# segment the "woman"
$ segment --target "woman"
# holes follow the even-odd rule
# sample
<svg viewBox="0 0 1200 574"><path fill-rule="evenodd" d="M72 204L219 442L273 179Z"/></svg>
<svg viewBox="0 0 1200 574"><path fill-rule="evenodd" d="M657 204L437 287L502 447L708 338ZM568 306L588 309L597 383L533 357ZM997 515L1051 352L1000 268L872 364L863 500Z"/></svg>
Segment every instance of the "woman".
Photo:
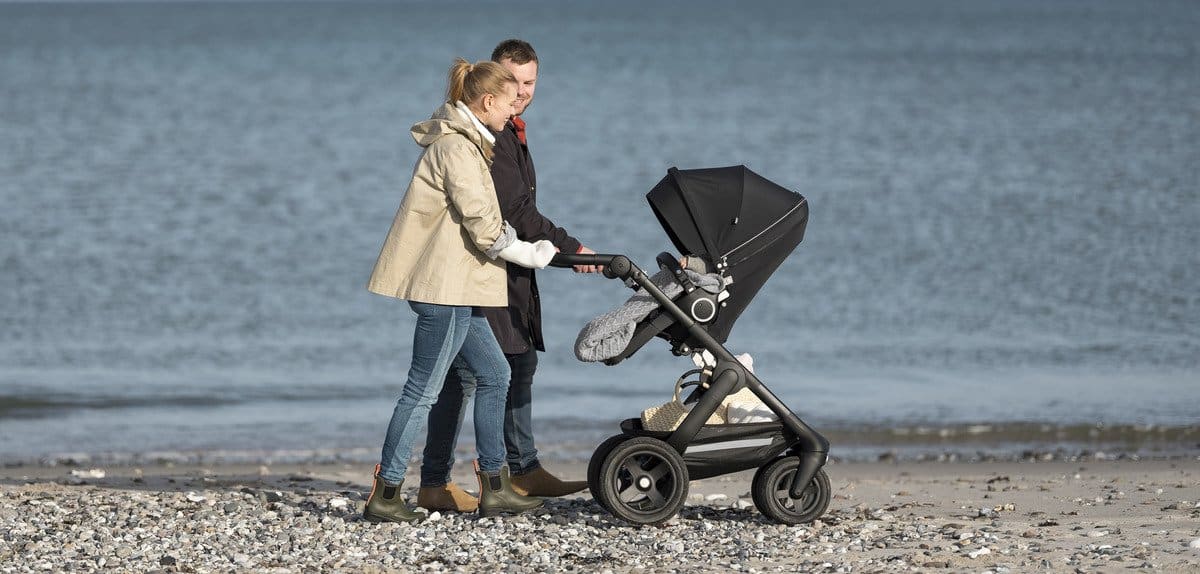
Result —
<svg viewBox="0 0 1200 574"><path fill-rule="evenodd" d="M489 129L499 132L512 114L517 92L516 78L504 68L492 62L469 63L459 58L450 69L446 103L428 120L414 125L410 133L424 149L375 266L368 287L371 292L407 300L417 317L410 371L390 422L364 517L372 521L413 521L425 516L410 509L399 495L413 445L453 361L461 361L473 372L477 382L474 412L481 515L522 511L541 506L541 499L520 496L511 490L504 462L503 421L510 368L480 308L507 306L505 260L530 268L544 268L556 252L550 241L523 242L502 218L489 169L494 139Z"/></svg>

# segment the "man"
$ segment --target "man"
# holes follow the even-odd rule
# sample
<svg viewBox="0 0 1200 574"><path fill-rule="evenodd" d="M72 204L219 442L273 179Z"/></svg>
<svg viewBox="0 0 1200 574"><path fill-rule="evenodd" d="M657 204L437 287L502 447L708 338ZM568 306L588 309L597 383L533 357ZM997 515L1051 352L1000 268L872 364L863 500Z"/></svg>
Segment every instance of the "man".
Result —
<svg viewBox="0 0 1200 574"><path fill-rule="evenodd" d="M509 304L507 308L484 308L484 312L508 360L512 372L505 415L505 442L513 489L522 495L556 497L586 489L586 481L562 481L545 470L538 460L531 427L532 380L538 361L537 352L545 350L542 337L540 303L534 271L510 264L507 268ZM536 178L525 135L525 123L520 117L532 102L537 81L538 59L531 45L521 40L511 39L500 43L492 53L492 59L512 72L519 82L513 117L502 132L497 134L491 171L503 217L516 231L518 238L526 241L549 240L563 253L595 253L541 214L536 208ZM475 389L470 374L456 361L429 416L428 436L423 458L418 506L432 510L475 511L477 500L450 481L454 447L464 411L463 406ZM597 267L577 265L576 272L597 272Z"/></svg>

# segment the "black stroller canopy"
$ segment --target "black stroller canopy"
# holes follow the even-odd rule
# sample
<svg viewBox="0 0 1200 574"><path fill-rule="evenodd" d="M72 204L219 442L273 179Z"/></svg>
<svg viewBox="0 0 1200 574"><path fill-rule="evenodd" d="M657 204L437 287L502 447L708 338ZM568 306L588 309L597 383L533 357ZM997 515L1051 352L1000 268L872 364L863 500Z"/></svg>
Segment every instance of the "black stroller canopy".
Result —
<svg viewBox="0 0 1200 574"><path fill-rule="evenodd" d="M798 227L801 239L807 220L807 207L805 198L762 177L744 166L687 170L670 169L667 176L646 195L660 222L678 249L685 254L702 255L715 264L726 258L731 261L747 257L765 241L778 237L779 233L770 233L775 226ZM786 247L789 252L795 247L794 243Z"/></svg>
<svg viewBox="0 0 1200 574"><path fill-rule="evenodd" d="M701 256L717 267L716 271L731 277L734 283L728 288L732 297L708 330L713 337L724 343L737 317L773 272L802 240L808 219L808 206L804 196L786 189L741 166L684 170L673 168L646 196L660 223L680 253Z"/></svg>

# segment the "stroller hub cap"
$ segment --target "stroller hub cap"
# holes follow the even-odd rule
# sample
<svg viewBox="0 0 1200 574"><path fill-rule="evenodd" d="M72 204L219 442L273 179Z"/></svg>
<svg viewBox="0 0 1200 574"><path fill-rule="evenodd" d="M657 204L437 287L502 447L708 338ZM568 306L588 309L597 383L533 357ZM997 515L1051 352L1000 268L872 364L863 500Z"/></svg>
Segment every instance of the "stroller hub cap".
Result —
<svg viewBox="0 0 1200 574"><path fill-rule="evenodd" d="M691 306L691 314L694 320L702 323L706 323L714 318L716 311L715 305L708 299L703 298L694 300Z"/></svg>
<svg viewBox="0 0 1200 574"><path fill-rule="evenodd" d="M650 489L653 483L651 479L647 476L643 476L638 479L637 483L637 487L641 490L645 491Z"/></svg>

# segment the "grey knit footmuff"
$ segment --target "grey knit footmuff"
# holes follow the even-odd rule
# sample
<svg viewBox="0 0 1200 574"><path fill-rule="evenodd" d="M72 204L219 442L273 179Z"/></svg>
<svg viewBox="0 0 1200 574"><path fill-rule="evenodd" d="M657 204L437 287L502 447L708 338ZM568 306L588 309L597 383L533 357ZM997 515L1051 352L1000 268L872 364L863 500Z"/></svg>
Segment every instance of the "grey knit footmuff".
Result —
<svg viewBox="0 0 1200 574"><path fill-rule="evenodd" d="M652 296L640 288L622 306L597 317L584 326L575 343L575 354L579 360L587 362L598 362L617 356L624 350L633 336L637 325L659 306ZM723 279L718 273L701 274L688 269L684 269L690 279L697 287L712 293L719 293L723 287ZM682 292L682 288L667 271L660 271L650 278L653 283L669 297L673 299Z"/></svg>

